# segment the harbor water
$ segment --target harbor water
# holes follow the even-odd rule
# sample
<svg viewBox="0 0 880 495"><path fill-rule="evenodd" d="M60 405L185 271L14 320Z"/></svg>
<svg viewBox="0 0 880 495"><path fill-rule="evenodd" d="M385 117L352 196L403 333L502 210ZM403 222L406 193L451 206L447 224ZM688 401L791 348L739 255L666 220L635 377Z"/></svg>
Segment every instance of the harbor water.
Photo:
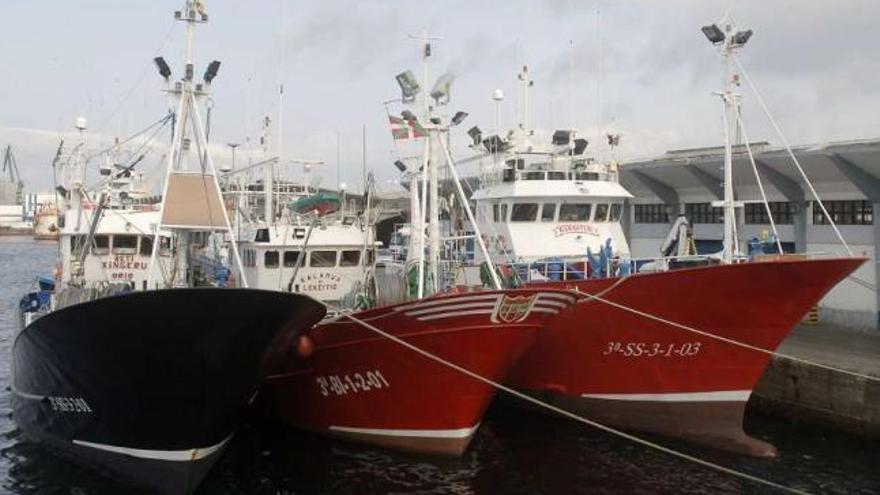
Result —
<svg viewBox="0 0 880 495"><path fill-rule="evenodd" d="M497 404L492 408L468 452L462 458L450 459L406 455L329 440L253 418L243 426L198 493L209 494L410 493L426 494L511 493L524 494L619 493L773 493L772 489L694 464L571 421ZM137 493L131 488L59 459L24 438L12 421L9 386L10 352L16 328L16 307L22 294L31 287L36 274L50 275L56 252L55 243L0 236L0 450L0 493L70 495ZM649 439L712 462L809 493L880 493L880 441L750 411L745 422L748 434L778 446L780 457L773 459L745 458L655 437Z"/></svg>

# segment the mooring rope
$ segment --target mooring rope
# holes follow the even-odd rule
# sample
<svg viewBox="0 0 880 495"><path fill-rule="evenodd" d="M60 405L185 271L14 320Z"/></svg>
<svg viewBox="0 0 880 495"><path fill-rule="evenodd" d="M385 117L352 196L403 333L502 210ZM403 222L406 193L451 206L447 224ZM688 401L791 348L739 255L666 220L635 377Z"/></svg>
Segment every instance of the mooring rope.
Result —
<svg viewBox="0 0 880 495"><path fill-rule="evenodd" d="M677 328L737 346L783 359L840 373L863 379L867 381L880 382L880 377L865 374L817 362L757 346L699 329L677 322L606 299L602 296L609 291L607 289L597 294L591 294L577 289L576 293L584 298L579 300L578 303L585 303L595 300L642 317L656 321ZM612 287L618 286L621 282L617 282ZM621 277L621 281L627 277Z"/></svg>
<svg viewBox="0 0 880 495"><path fill-rule="evenodd" d="M668 454L739 478L789 493L804 495L808 492L789 487L778 483L708 461L613 428L540 400L490 379L432 353L384 331L377 327L358 318L350 313L342 313L333 319L346 318L402 346L431 360L455 370L483 383L523 400L571 419L633 442ZM326 303L322 302L328 309L335 311L339 309Z"/></svg>

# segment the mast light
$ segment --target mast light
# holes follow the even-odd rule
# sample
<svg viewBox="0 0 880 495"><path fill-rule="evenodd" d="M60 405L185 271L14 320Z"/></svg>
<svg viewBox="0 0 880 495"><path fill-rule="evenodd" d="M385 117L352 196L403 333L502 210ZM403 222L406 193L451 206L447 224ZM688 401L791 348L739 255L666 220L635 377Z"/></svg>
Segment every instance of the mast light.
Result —
<svg viewBox="0 0 880 495"><path fill-rule="evenodd" d="M419 92L421 88L412 71L408 70L397 75L395 78L402 92L402 100L405 102L410 102L414 101L415 97Z"/></svg>
<svg viewBox="0 0 880 495"><path fill-rule="evenodd" d="M482 139L482 131L476 125L467 131L467 133L471 138L473 142L473 146L480 146Z"/></svg>
<svg viewBox="0 0 880 495"><path fill-rule="evenodd" d="M711 24L713 25L703 26L701 29L704 34L711 43L716 44L723 42L725 39L725 33L715 24Z"/></svg>
<svg viewBox="0 0 880 495"><path fill-rule="evenodd" d="M220 67L221 63L220 61L214 60L208 66L204 74L204 82L207 84L211 84L211 83L217 75Z"/></svg>
<svg viewBox="0 0 880 495"><path fill-rule="evenodd" d="M737 32L732 38L733 44L740 46L744 45L750 38L754 32L750 28L749 30L741 31Z"/></svg>
<svg viewBox="0 0 880 495"><path fill-rule="evenodd" d="M456 126L460 124L466 119L469 114L463 111L459 111L455 113L450 122L452 126Z"/></svg>
<svg viewBox="0 0 880 495"><path fill-rule="evenodd" d="M157 68L160 75L167 81L170 77L172 72L169 66L163 57L159 56L154 58L154 62Z"/></svg>

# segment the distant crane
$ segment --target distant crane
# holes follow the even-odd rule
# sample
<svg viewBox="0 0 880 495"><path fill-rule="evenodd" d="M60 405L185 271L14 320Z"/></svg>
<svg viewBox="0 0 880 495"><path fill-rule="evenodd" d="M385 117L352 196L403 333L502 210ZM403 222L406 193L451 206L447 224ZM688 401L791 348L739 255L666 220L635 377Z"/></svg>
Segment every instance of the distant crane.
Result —
<svg viewBox="0 0 880 495"><path fill-rule="evenodd" d="M14 156L12 150L11 145L7 145L4 154L2 173L8 173L10 183L14 184L16 188L15 195L15 204L22 204L24 185Z"/></svg>

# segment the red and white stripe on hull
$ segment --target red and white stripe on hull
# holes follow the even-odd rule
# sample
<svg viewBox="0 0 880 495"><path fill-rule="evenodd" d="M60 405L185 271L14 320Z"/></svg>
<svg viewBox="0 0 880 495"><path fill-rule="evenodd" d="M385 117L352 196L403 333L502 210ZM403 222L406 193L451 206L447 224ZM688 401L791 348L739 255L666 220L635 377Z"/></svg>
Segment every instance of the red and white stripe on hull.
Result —
<svg viewBox="0 0 880 495"><path fill-rule="evenodd" d="M537 283L532 287L567 287L581 294L577 307L559 316L519 362L508 381L510 385L546 398L608 425L682 437L724 449L761 456L774 454L772 446L746 436L742 429L742 415L749 396L770 360L770 355L692 332L586 297L591 293L624 307L773 352L810 307L816 304L830 289L864 262L864 258L782 259L772 261L710 266L608 279Z"/></svg>
<svg viewBox="0 0 880 495"><path fill-rule="evenodd" d="M291 359L284 371L270 377L265 386L265 399L272 402L281 417L297 426L334 436L385 447L422 453L460 455L468 446L495 392L493 388L450 367L419 354L350 320L342 319L314 327L309 334L315 345L311 357ZM356 317L423 350L491 380L502 381L547 323L575 303L576 297L568 291L547 289L518 289L505 291L486 291L445 295L358 312Z"/></svg>

